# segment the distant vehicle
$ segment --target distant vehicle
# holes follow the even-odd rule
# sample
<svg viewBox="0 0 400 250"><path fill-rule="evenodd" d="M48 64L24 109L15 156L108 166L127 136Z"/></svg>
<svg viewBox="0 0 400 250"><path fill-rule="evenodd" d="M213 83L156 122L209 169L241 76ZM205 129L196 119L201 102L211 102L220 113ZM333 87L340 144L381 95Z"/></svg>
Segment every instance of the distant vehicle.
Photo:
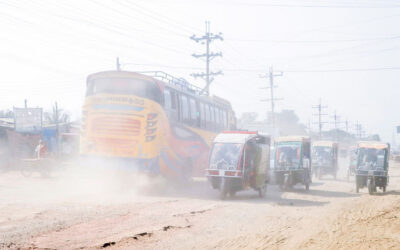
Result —
<svg viewBox="0 0 400 250"><path fill-rule="evenodd" d="M351 147L349 150L349 162L347 170L347 176L346 174L347 180L348 181L350 181L350 176L354 176L356 171L357 163L357 148L355 147Z"/></svg>
<svg viewBox="0 0 400 250"><path fill-rule="evenodd" d="M235 120L234 113L229 102L219 97L201 95L201 89L190 84L182 78L175 78L163 72L149 72L139 73L124 71L107 71L93 74L88 76L85 102L83 106L82 123L82 132L80 142L80 152L82 156L100 158L121 163L124 167L153 175L162 175L167 177L188 179L192 176L202 176L207 163L211 143L218 132L235 127Z"/></svg>
<svg viewBox="0 0 400 250"><path fill-rule="evenodd" d="M339 150L339 157L344 158L348 157L348 149L343 149L343 148Z"/></svg>
<svg viewBox="0 0 400 250"><path fill-rule="evenodd" d="M317 178L321 179L323 175L330 174L336 179L337 175L338 167L338 143L333 141L313 141L312 146L312 171Z"/></svg>
<svg viewBox="0 0 400 250"><path fill-rule="evenodd" d="M214 140L209 162L209 166L206 170L206 175L213 188L220 190L221 199L225 199L228 193L232 198L238 191L251 188L258 191L260 197L264 197L266 192L268 177L269 163L270 137L261 135L256 132L238 131L227 131L218 135Z"/></svg>
<svg viewBox="0 0 400 250"><path fill-rule="evenodd" d="M305 136L290 136L286 137L280 137L275 140L275 164L274 173L276 180L276 182L279 186L281 190L286 190L291 188L298 183L305 185L306 190L309 190L309 186L311 182L311 141L309 137Z"/></svg>
<svg viewBox="0 0 400 250"><path fill-rule="evenodd" d="M388 182L389 156L390 149L390 145L388 143L376 142L366 141L368 142L359 142L357 150L357 157L356 180L356 192L358 193L360 188L367 187L370 194L377 192L377 186L385 193Z"/></svg>

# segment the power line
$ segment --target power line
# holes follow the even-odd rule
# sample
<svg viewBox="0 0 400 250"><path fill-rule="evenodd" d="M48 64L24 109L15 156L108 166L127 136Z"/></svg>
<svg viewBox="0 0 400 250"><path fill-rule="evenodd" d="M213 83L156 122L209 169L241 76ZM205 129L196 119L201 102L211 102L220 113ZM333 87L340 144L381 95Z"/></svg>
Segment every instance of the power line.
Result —
<svg viewBox="0 0 400 250"><path fill-rule="evenodd" d="M195 78L199 77L205 80L206 84L206 85L203 89L200 94L206 93L206 95L209 95L209 87L211 83L214 79L214 76L221 75L223 71L211 72L210 69L210 61L216 57L222 57L222 52L216 52L218 53L210 52L210 44L213 40L217 40L218 39L222 41L223 40L222 35L222 33L216 34L211 33L210 30L210 22L206 20L206 28L205 33L202 37L197 37L194 35L191 36L190 39L194 40L196 43L201 42L206 45L206 53L202 54L192 54L192 56L196 58L200 58L205 57L206 59L206 72L197 73L193 73L190 75ZM205 43L203 42L201 41L205 41Z"/></svg>
<svg viewBox="0 0 400 250"><path fill-rule="evenodd" d="M364 42L368 41L387 40L400 39L400 36L396 35L397 36L379 37L370 38L356 39L348 39L328 40L277 40L257 39L248 39L234 38L226 39L227 41L244 42L258 42L279 43L333 43L354 42Z"/></svg>
<svg viewBox="0 0 400 250"><path fill-rule="evenodd" d="M230 2L225 1L221 1L213 0L212 2L213 4L228 5L226 4L233 5L241 6L258 7L267 7L290 8L321 8L326 9L330 8L339 9L360 9L383 8L399 8L400 5L392 3L391 2L382 4L376 4L375 2L367 3L363 3L365 4L355 2L351 3L346 3L344 2L339 4L335 3L331 4L332 3L324 4L310 4L306 3L296 4L269 3L261 2L251 2L229 1ZM183 4L188 3L187 1L180 1L177 3ZM204 4L205 0L200 2L197 2L197 4ZM192 2L189 3L192 4Z"/></svg>

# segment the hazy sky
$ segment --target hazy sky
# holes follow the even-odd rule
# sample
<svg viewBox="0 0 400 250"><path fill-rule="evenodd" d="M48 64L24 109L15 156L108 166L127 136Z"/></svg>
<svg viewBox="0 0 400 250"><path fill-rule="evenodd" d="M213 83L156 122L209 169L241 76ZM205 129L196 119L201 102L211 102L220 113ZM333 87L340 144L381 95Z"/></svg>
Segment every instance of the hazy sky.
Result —
<svg viewBox="0 0 400 250"><path fill-rule="evenodd" d="M312 105L316 105L321 97L323 104L328 106L326 120L331 123L334 110L341 117L341 121L348 119L353 129L357 119L365 128L367 133L378 133L391 142L395 124L400 124L400 82L400 2L392 0L232 0L204 0L200 1L176 0L56 0L16 0L12 1L2 0L0 4L0 58L1 80L0 109L23 105L23 100L27 97L29 106L41 106L48 108L56 101L64 108L78 115L83 101L86 75L99 71L115 69L115 58L119 56L124 70L161 70L186 79L200 86L205 85L201 80L190 77L190 73L203 71L205 62L192 57L191 53L204 53L204 46L189 39L192 34L200 35L204 33L205 20L211 21L211 32L223 32L224 41L216 41L210 46L214 52L222 51L224 57L215 59L212 63L212 71L223 70L225 74L216 78L211 87L211 92L230 101L238 115L248 111L257 111L262 119L270 108L269 104L259 101L267 97L268 91L260 89L268 80L259 78L259 74L265 73L271 64L278 71L284 71L283 76L275 79L277 86L276 95L285 99L277 104L277 110L293 108L305 124L312 118ZM326 124L325 129L334 125Z"/></svg>

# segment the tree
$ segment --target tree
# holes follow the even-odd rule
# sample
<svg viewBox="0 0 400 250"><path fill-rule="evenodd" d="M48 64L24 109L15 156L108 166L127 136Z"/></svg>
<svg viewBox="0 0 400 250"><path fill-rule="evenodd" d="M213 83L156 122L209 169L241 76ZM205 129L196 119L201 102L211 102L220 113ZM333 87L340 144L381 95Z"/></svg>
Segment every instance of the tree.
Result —
<svg viewBox="0 0 400 250"><path fill-rule="evenodd" d="M299 123L299 119L294 110L282 110L281 112L275 113L275 119L276 125L279 130L281 135L305 135L307 134L306 127L304 124ZM267 120L270 124L272 121L272 114L268 112L267 116Z"/></svg>
<svg viewBox="0 0 400 250"><path fill-rule="evenodd" d="M14 116L14 114L12 110L5 109L7 110L0 110L0 117L3 118L13 118Z"/></svg>
<svg viewBox="0 0 400 250"><path fill-rule="evenodd" d="M257 120L258 114L255 112L244 112L238 120L238 124L240 124L242 126L247 126L249 124L253 123Z"/></svg>
<svg viewBox="0 0 400 250"><path fill-rule="evenodd" d="M63 109L57 108L57 104L54 104L51 111L47 112L44 113L44 121L50 124L54 124L58 122L57 121L60 123L66 123L70 122L70 114L64 111ZM58 112L58 116L57 118L57 114Z"/></svg>

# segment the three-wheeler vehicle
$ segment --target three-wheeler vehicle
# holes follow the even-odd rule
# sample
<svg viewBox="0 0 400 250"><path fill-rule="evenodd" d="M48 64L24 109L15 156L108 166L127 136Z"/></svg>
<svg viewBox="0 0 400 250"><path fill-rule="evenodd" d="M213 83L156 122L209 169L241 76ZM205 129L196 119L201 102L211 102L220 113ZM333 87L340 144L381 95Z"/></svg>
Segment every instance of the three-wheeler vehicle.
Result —
<svg viewBox="0 0 400 250"><path fill-rule="evenodd" d="M257 132L249 131L226 131L217 135L213 142L209 160L209 165L206 171L206 175L211 185L215 189L219 189L221 199L225 199L228 194L232 197L239 191L252 188L257 191L260 197L265 197L268 179L270 144L270 137L261 135Z"/></svg>
<svg viewBox="0 0 400 250"><path fill-rule="evenodd" d="M321 179L323 175L330 174L336 179L337 175L338 165L338 143L333 141L313 141L312 146L312 171L316 178Z"/></svg>
<svg viewBox="0 0 400 250"><path fill-rule="evenodd" d="M298 183L305 185L306 190L309 190L309 186L311 182L311 160L310 156L311 152L311 141L309 137L305 136L289 136L287 137L280 137L275 140L275 159L274 174L276 182L281 190L286 190L291 189Z"/></svg>
<svg viewBox="0 0 400 250"><path fill-rule="evenodd" d="M374 194L377 190L377 186L385 193L388 182L389 155L390 149L390 145L387 143L368 141L365 142L359 142L357 150L357 164L355 177L356 185L356 192L358 193L360 188L367 187L369 194Z"/></svg>
<svg viewBox="0 0 400 250"><path fill-rule="evenodd" d="M349 163L347 169L347 175L346 175L348 183L350 181L350 177L353 176L355 176L357 165L357 148L356 146L349 148Z"/></svg>

